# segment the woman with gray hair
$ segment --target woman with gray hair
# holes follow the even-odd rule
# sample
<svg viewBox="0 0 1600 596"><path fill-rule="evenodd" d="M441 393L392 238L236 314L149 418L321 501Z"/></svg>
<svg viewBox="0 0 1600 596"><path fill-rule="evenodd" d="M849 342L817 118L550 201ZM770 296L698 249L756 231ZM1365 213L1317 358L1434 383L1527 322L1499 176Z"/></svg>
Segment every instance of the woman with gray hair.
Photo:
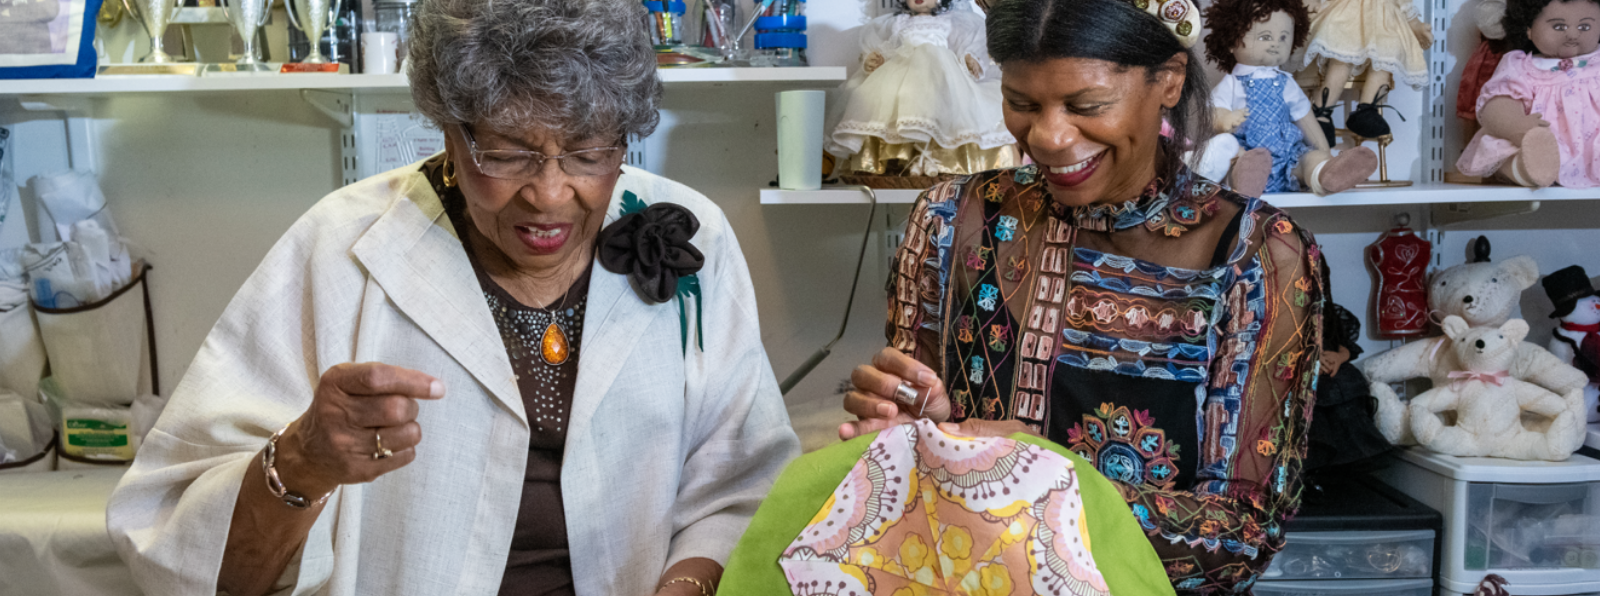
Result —
<svg viewBox="0 0 1600 596"><path fill-rule="evenodd" d="M445 134L444 154L337 190L314 206L271 250L216 324L110 502L107 519L114 541L147 594L476 594L711 595L725 559L776 474L799 451L760 340L749 273L729 224L712 202L682 185L623 165L627 139L652 133L662 91L640 4L634 0L424 0L414 16L409 59L414 102Z"/></svg>

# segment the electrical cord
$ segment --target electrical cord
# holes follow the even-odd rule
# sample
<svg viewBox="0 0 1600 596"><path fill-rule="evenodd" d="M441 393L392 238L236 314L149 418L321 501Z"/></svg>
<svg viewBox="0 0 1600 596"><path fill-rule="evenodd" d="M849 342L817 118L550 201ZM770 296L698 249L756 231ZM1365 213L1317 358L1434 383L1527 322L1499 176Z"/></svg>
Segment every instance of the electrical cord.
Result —
<svg viewBox="0 0 1600 596"><path fill-rule="evenodd" d="M845 334L856 294L862 267L873 229L876 209L878 202L875 192L872 188L862 185L847 185L830 188L859 190L867 194L870 206L866 229L862 237L861 246L842 322L837 334L823 347L812 355L784 379L779 386L781 394L786 394L821 363Z"/></svg>

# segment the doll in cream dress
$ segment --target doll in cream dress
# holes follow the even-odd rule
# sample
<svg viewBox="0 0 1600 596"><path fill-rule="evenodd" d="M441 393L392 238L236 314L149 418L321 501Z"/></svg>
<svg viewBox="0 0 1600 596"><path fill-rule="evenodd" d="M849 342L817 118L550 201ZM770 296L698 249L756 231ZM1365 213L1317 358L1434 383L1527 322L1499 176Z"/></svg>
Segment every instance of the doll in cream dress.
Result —
<svg viewBox="0 0 1600 596"><path fill-rule="evenodd" d="M901 0L900 11L875 18L863 27L861 39L863 66L841 89L825 150L843 161L836 171L845 173L929 176L944 174L964 174L1019 165L1014 139L1004 127L998 69L987 57L983 17L964 8L951 10L951 0Z"/></svg>
<svg viewBox="0 0 1600 596"><path fill-rule="evenodd" d="M1355 76L1371 70L1361 88L1358 106L1346 116L1346 128L1362 138L1380 138L1392 132L1381 114L1384 96L1397 82L1419 89L1427 82L1427 63L1424 49L1433 42L1430 26L1421 19L1412 0L1304 0L1312 18L1303 64L1321 70L1321 85L1311 96L1315 114L1330 145L1334 144L1331 114L1346 84Z"/></svg>

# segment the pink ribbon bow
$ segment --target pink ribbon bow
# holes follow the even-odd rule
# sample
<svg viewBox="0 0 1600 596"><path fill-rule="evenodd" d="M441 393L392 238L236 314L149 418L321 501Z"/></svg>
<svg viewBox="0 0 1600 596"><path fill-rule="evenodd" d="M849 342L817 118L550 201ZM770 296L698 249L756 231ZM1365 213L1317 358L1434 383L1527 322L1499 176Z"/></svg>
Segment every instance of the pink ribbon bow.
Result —
<svg viewBox="0 0 1600 596"><path fill-rule="evenodd" d="M1452 381L1451 386L1453 390L1460 390L1466 384L1472 381L1479 381L1500 387L1509 376L1508 371L1489 372L1469 371L1452 371L1447 375Z"/></svg>

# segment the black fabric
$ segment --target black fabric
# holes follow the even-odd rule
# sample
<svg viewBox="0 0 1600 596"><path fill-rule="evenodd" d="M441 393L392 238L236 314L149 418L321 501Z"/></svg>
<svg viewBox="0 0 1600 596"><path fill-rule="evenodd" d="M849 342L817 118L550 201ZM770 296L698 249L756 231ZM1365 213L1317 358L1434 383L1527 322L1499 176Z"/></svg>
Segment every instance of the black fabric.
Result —
<svg viewBox="0 0 1600 596"><path fill-rule="evenodd" d="M1373 458L1394 448L1381 434L1375 424L1377 405L1376 399L1370 392L1370 383L1357 367L1348 363L1341 366L1334 375L1320 375L1317 388L1317 399L1308 433L1309 444L1305 466L1306 473L1320 473L1334 469L1353 471L1375 469Z"/></svg>
<svg viewBox="0 0 1600 596"><path fill-rule="evenodd" d="M1370 393L1370 383L1357 367L1347 361L1330 376L1327 371L1320 371L1317 387L1317 397L1308 434L1308 451L1304 466L1307 473L1360 472L1375 468L1373 458L1394 448L1376 427L1377 399ZM1359 318L1341 306L1328 301L1324 310L1324 349L1330 351L1346 348L1350 353L1349 361L1353 361L1362 353L1357 343L1360 331ZM1327 283L1327 272L1324 264L1324 283Z"/></svg>
<svg viewBox="0 0 1600 596"><path fill-rule="evenodd" d="M1147 477L1145 463L1153 454L1137 454L1140 445L1136 437L1129 435L1135 426L1156 429L1164 434L1176 473L1176 481L1169 486L1193 487L1200 459L1199 428L1196 421L1203 419L1196 400L1196 383L1134 376L1059 364L1053 367L1050 392L1052 403L1047 438L1067 446L1072 443L1068 435L1077 424L1091 429L1098 419L1091 413L1078 418L1062 414L1070 412L1094 412L1113 399L1117 408L1125 408L1134 416L1140 411L1147 412L1150 424L1137 424L1137 420L1119 420L1120 414L1106 422L1107 437L1096 454L1083 454L1109 479L1131 485L1145 484Z"/></svg>
<svg viewBox="0 0 1600 596"><path fill-rule="evenodd" d="M1226 264L1232 250L1237 243L1238 232L1245 213L1245 209L1239 209L1231 219L1220 238L1214 250L1209 266L1213 268Z"/></svg>
<svg viewBox="0 0 1600 596"><path fill-rule="evenodd" d="M626 214L600 231L597 240L597 258L606 270L627 276L635 289L648 303L661 303L669 300L675 295L678 278L698 272L704 264L703 254L690 243L699 226L697 218L687 209L671 203L660 203L649 206L640 212Z"/></svg>

